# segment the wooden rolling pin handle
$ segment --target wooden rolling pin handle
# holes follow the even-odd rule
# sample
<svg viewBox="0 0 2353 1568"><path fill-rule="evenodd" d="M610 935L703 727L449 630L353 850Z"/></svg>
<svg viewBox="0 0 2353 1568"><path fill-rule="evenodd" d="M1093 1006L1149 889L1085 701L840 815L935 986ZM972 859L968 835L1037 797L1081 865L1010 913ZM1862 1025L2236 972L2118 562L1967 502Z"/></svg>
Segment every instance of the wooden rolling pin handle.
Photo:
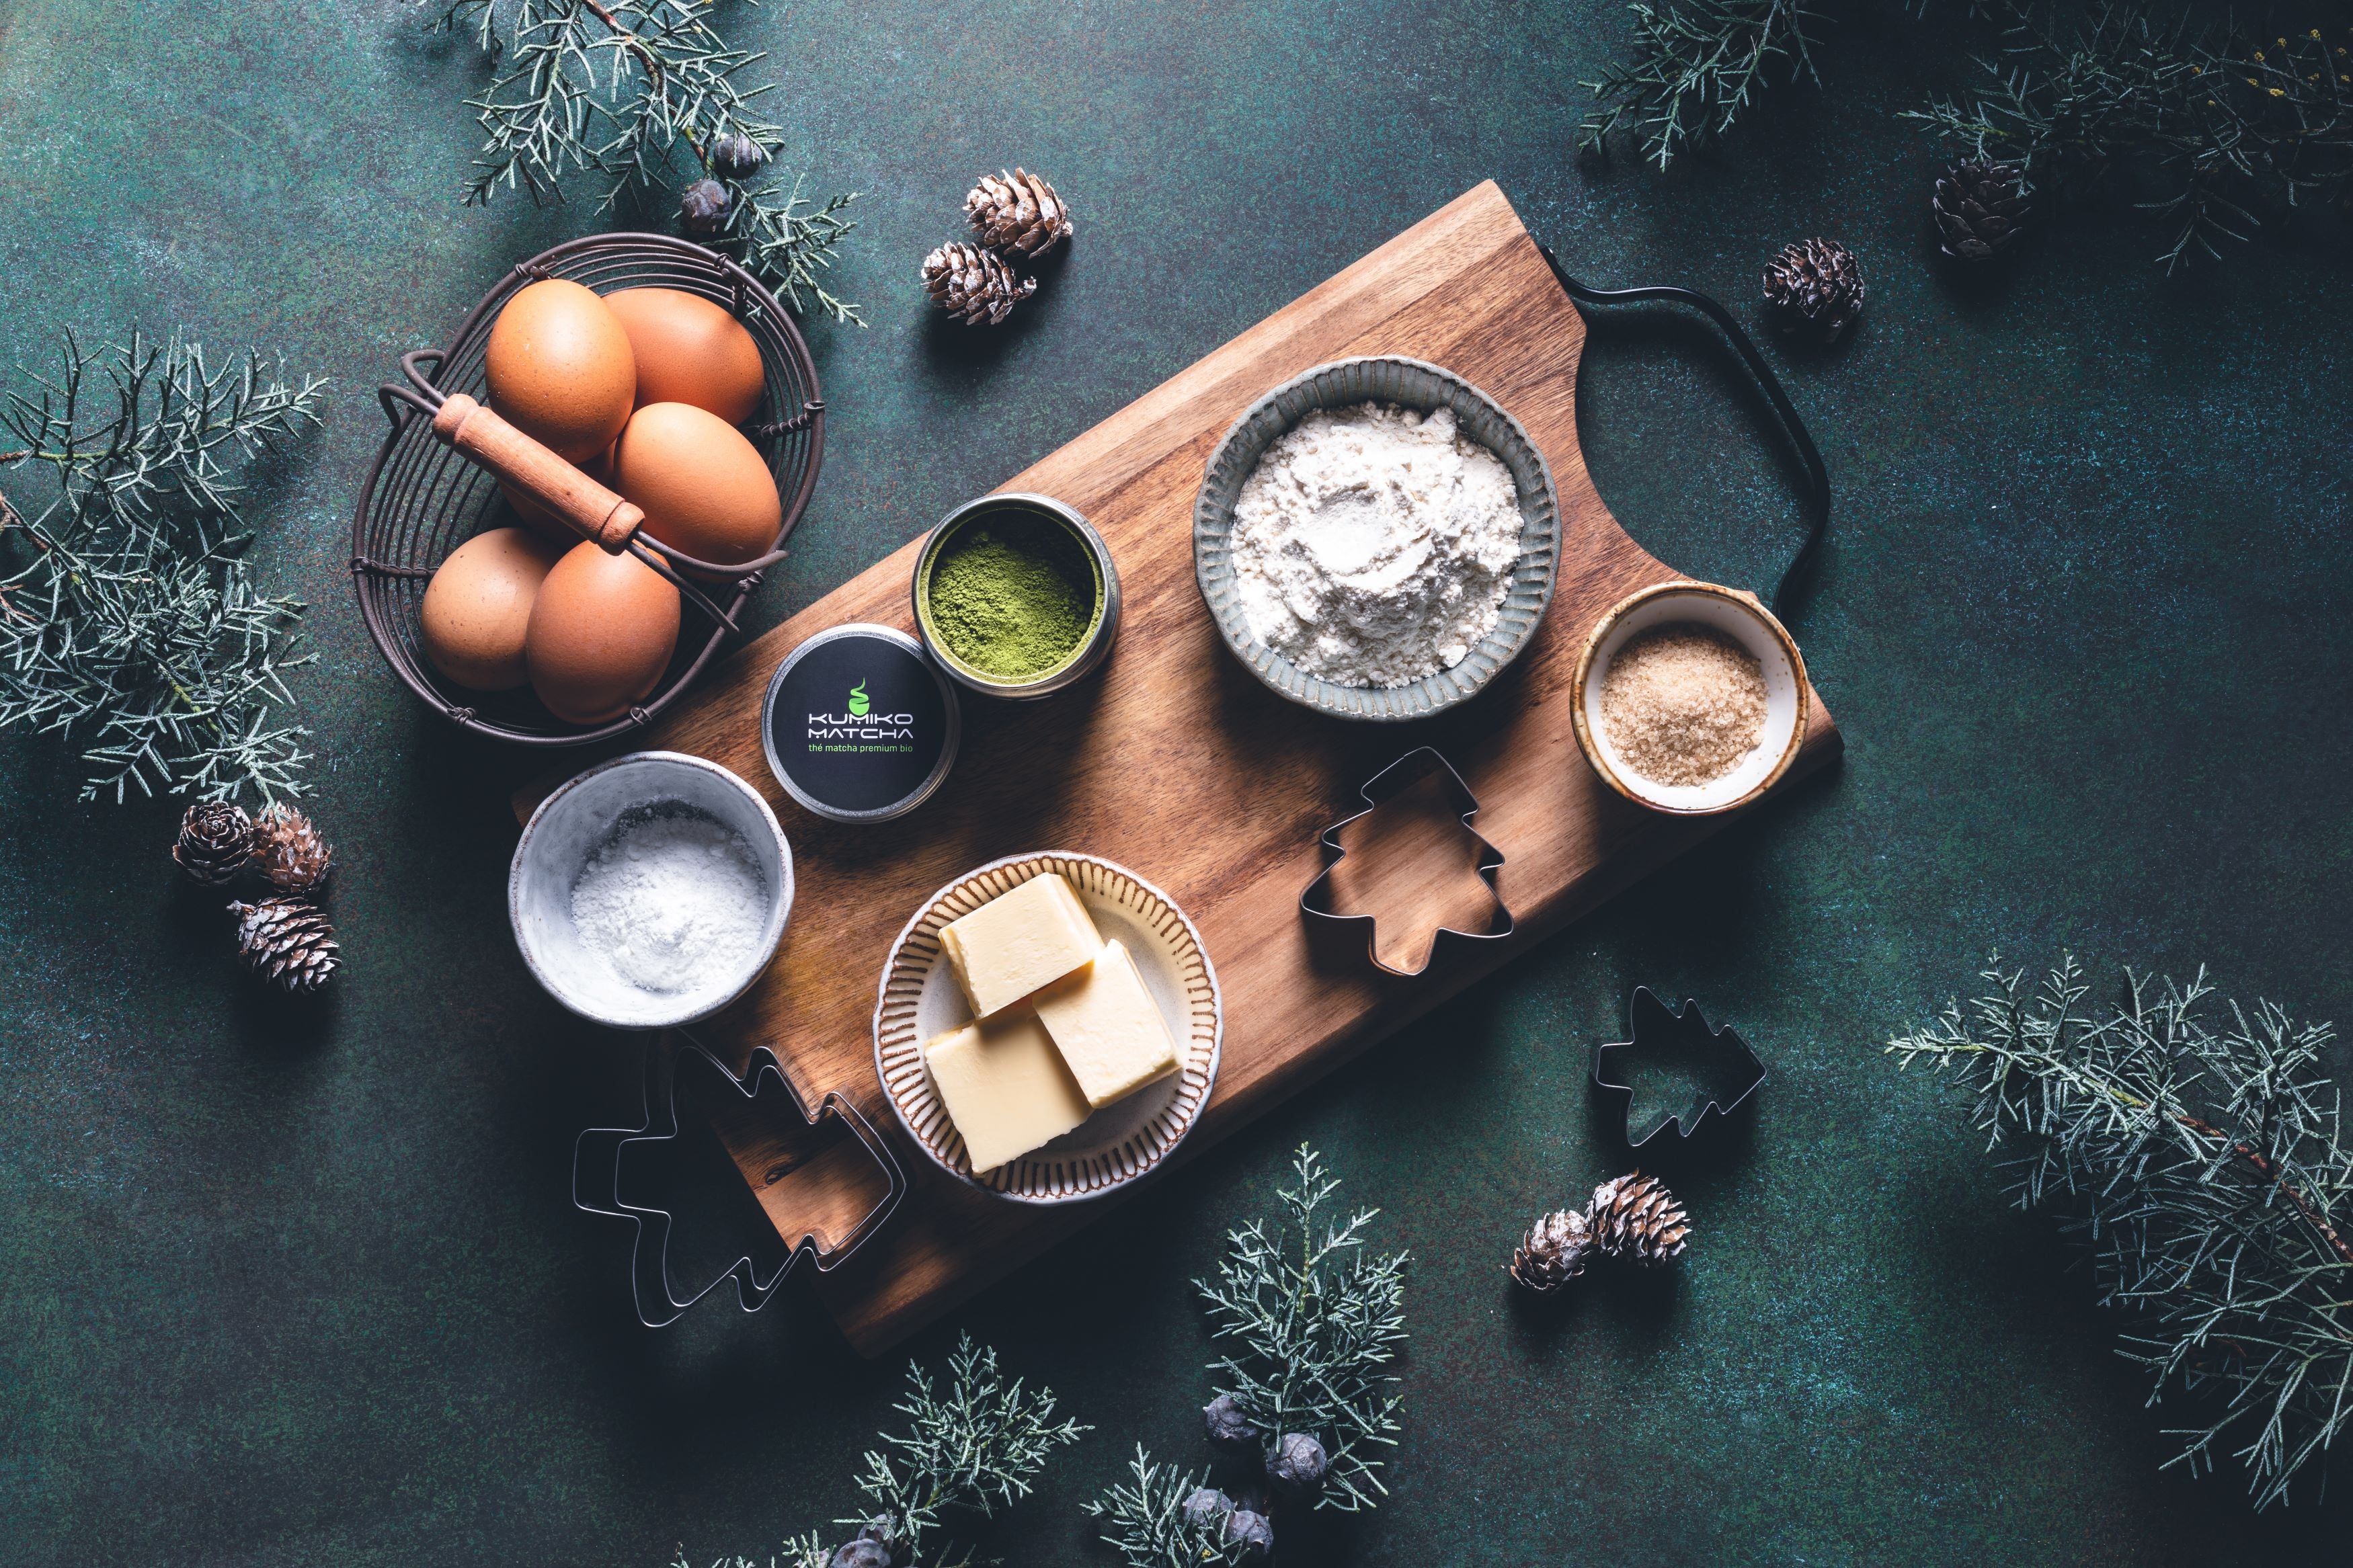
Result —
<svg viewBox="0 0 2353 1568"><path fill-rule="evenodd" d="M435 436L513 489L534 500L586 540L617 555L628 547L645 520L643 511L470 395L454 393L447 397L432 423Z"/></svg>

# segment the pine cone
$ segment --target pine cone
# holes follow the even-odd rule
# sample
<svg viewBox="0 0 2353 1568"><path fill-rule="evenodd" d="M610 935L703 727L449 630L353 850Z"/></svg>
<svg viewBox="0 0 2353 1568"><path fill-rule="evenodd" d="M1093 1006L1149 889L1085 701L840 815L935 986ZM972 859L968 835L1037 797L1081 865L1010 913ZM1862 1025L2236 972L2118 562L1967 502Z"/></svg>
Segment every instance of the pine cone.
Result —
<svg viewBox="0 0 2353 1568"><path fill-rule="evenodd" d="M1586 1213L1563 1209L1540 1217L1528 1231L1508 1267L1512 1278L1519 1284L1542 1295L1559 1289L1583 1272L1596 1244Z"/></svg>
<svg viewBox="0 0 2353 1568"><path fill-rule="evenodd" d="M740 181L750 178L767 162L768 154L755 141L742 132L729 132L713 139L710 148L710 166L717 175Z"/></svg>
<svg viewBox="0 0 2353 1568"><path fill-rule="evenodd" d="M1206 1531L1221 1529L1224 1520L1235 1510L1235 1503L1222 1491L1204 1485L1188 1493L1180 1505L1180 1518L1187 1528L1199 1531Z"/></svg>
<svg viewBox="0 0 2353 1568"><path fill-rule="evenodd" d="M1265 1464L1269 1481L1296 1500L1311 1497L1323 1488L1329 1472L1329 1454L1321 1441L1311 1434L1292 1431L1280 1437Z"/></svg>
<svg viewBox="0 0 2353 1568"><path fill-rule="evenodd" d="M1069 211L1050 184L1018 168L1009 174L982 177L965 202L968 220L983 247L1025 258L1039 257L1072 234L1073 226Z"/></svg>
<svg viewBox="0 0 2353 1568"><path fill-rule="evenodd" d="M283 803L275 803L264 810L252 827L252 851L255 868L276 888L289 893L311 894L322 885L332 867L332 850L302 813Z"/></svg>
<svg viewBox="0 0 2353 1568"><path fill-rule="evenodd" d="M1662 1183L1637 1172L1604 1183L1596 1188L1588 1213L1596 1246L1607 1253L1647 1268L1679 1258L1687 1247L1690 1227L1686 1212Z"/></svg>
<svg viewBox="0 0 2353 1568"><path fill-rule="evenodd" d="M996 253L962 241L950 241L933 251L922 264L922 276L932 302L970 325L1001 323L1016 305L1036 290L1036 279L1019 279L1007 262Z"/></svg>
<svg viewBox="0 0 2353 1568"><path fill-rule="evenodd" d="M1951 164L1936 183L1931 207L1944 253L1959 260L1980 261L1991 258L2016 238L2031 211L2021 164L1974 158Z"/></svg>
<svg viewBox="0 0 2353 1568"><path fill-rule="evenodd" d="M1262 1442L1261 1435L1231 1394L1220 1393L1202 1409L1207 1437L1212 1446L1235 1457L1260 1452Z"/></svg>
<svg viewBox="0 0 2353 1568"><path fill-rule="evenodd" d="M325 984L339 964L339 949L326 916L312 904L294 897L270 897L255 903L231 902L227 910L238 920L237 941L240 956L255 976L293 995L311 993Z"/></svg>
<svg viewBox="0 0 2353 1568"><path fill-rule="evenodd" d="M1784 331L1805 330L1824 343L1834 342L1862 309L1867 290L1859 261L1844 245L1815 237L1788 247L1764 269L1763 300Z"/></svg>
<svg viewBox="0 0 2353 1568"><path fill-rule="evenodd" d="M175 862L197 883L213 887L226 886L247 866L254 851L254 825L244 808L227 802L206 802L190 806L185 814L173 852Z"/></svg>
<svg viewBox="0 0 2353 1568"><path fill-rule="evenodd" d="M706 178L689 184L682 193L680 205L681 225L690 236L708 237L718 235L726 226L730 198L727 189L716 180Z"/></svg>
<svg viewBox="0 0 2353 1568"><path fill-rule="evenodd" d="M1240 1560L1245 1563L1261 1561L1272 1556L1273 1538L1271 1522L1265 1516L1247 1509L1238 1508L1227 1517L1225 1536L1227 1543Z"/></svg>

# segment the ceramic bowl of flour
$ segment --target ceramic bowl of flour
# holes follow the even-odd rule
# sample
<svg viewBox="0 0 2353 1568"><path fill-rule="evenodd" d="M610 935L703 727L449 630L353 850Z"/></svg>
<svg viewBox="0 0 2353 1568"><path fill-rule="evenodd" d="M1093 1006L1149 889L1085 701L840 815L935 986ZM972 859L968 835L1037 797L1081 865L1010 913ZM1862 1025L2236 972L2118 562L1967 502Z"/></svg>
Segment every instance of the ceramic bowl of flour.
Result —
<svg viewBox="0 0 2353 1568"><path fill-rule="evenodd" d="M1229 430L1209 460L1195 510L1194 552L1198 584L1226 644L1259 680L1287 699L1340 718L1376 721L1415 721L1463 702L1485 687L1527 647L1551 600L1558 572L1562 531L1557 495L1545 458L1517 420L1469 382L1438 365L1402 356L1345 359L1318 366L1265 394ZM1361 429L1333 426L1366 404L1410 412L1402 423L1384 416ZM1435 464L1440 480L1427 500L1380 476L1430 472ZM1371 486L1352 494L1345 464L1350 446L1363 449ZM1461 448L1426 439L1449 421ZM1474 519L1477 531L1448 534L1459 516ZM1271 545L1271 517L1292 531ZM1252 484L1263 459L1282 467Z"/></svg>
<svg viewBox="0 0 2353 1568"><path fill-rule="evenodd" d="M548 796L526 823L511 864L508 907L518 948L533 976L566 1008L594 1022L620 1028L661 1030L707 1017L740 996L770 962L781 940L793 901L794 878L789 847L766 801L732 771L696 756L648 751L611 760L579 773Z"/></svg>

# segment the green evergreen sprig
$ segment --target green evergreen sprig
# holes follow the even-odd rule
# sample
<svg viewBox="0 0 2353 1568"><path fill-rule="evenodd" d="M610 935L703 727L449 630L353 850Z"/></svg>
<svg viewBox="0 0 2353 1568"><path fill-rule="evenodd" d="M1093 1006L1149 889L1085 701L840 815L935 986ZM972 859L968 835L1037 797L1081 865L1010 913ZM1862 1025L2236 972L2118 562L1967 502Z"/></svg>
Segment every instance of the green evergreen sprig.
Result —
<svg viewBox="0 0 2353 1568"><path fill-rule="evenodd" d="M1386 1491L1374 1449L1396 1445L1401 1403L1394 1362L1406 1335L1402 1305L1408 1253L1368 1253L1366 1229L1380 1211L1367 1207L1340 1219L1324 1212L1341 1186L1312 1148L1303 1144L1293 1158L1297 1185L1277 1191L1289 1225L1261 1219L1229 1232L1228 1253L1213 1280L1196 1280L1209 1317L1211 1339L1231 1347L1210 1366L1219 1394L1228 1394L1269 1445L1294 1431L1313 1435L1324 1446L1331 1468L1317 1505L1352 1511L1374 1506Z"/></svg>
<svg viewBox="0 0 2353 1568"><path fill-rule="evenodd" d="M951 1357L948 1385L937 1394L929 1374L911 1363L908 1396L893 1407L912 1424L909 1432L883 1436L879 1447L867 1451L860 1488L876 1511L868 1521L840 1520L836 1523L876 1523L890 1539L919 1548L923 1536L938 1525L943 1510L960 1509L987 1516L1025 1496L1055 1449L1076 1442L1086 1428L1071 1420L1054 1420L1055 1397L1050 1389L1026 1391L1020 1380L1004 1381L994 1348L977 1346L966 1336Z"/></svg>
<svg viewBox="0 0 2353 1568"><path fill-rule="evenodd" d="M1183 1505L1206 1481L1206 1477L1154 1461L1140 1443L1130 1467L1133 1481L1113 1485L1101 1498L1082 1505L1087 1513L1107 1522L1103 1540L1113 1547L1128 1568L1208 1568L1241 1563L1245 1556L1243 1546L1227 1537L1222 1515L1188 1520Z"/></svg>
<svg viewBox="0 0 2353 1568"><path fill-rule="evenodd" d="M583 178L601 185L599 210L670 189L678 148L684 147L701 177L717 180L728 196L724 224L710 240L777 289L797 311L808 300L836 321L863 325L859 308L837 299L818 281L857 222L842 216L856 192L815 198L804 195L805 174L785 184L765 177L783 150L783 131L759 111L776 84L747 85L741 78L766 56L730 46L711 23L712 0L440 0L432 28L471 36L490 64L491 81L467 104L475 110L485 139L463 193L468 205L486 205L501 188L526 194L536 203L565 200L567 185ZM758 150L757 169L745 174L715 151L729 137L744 137Z"/></svg>
<svg viewBox="0 0 2353 1568"><path fill-rule="evenodd" d="M2002 55L1978 62L1991 81L1972 97L1940 99L1905 115L1978 156L2022 163L2032 185L2084 193L2115 179L2154 194L2137 204L2167 223L2171 238L2159 258L2169 270L2199 256L2220 257L2220 241L2246 238L2263 203L2296 205L2308 197L2353 197L2353 28L2328 38L2316 27L2263 45L2232 33L2194 37L2184 20L2162 26L2136 6L2105 6L2079 31L2063 37L2021 16L2012 21Z"/></svg>
<svg viewBox="0 0 2353 1568"><path fill-rule="evenodd" d="M275 718L292 700L283 675L310 658L297 652L301 600L258 592L241 557L251 538L237 517L239 466L316 420L324 377L281 380L282 364L256 349L223 364L180 333L161 342L134 331L128 342L88 348L69 332L50 374L25 371L0 407L0 476L46 474L49 494L39 505L0 493L0 726L60 733L79 743L89 772L80 795L184 793L206 800L235 799L250 787L264 800L301 795L306 731Z"/></svg>
<svg viewBox="0 0 2353 1568"><path fill-rule="evenodd" d="M1630 57L1613 62L1599 79L1581 83L1599 102L1579 127L1578 151L1607 158L1613 135L1633 136L1644 160L1665 171L1681 153L1713 143L1727 132L1777 69L1790 83L1802 76L1820 80L1810 52L1825 16L1803 0L1688 0L1662 5L1634 0L1637 44Z"/></svg>
<svg viewBox="0 0 2353 1568"><path fill-rule="evenodd" d="M1387 1493L1374 1450L1398 1441L1401 1400L1394 1363L1406 1335L1402 1308L1407 1253L1367 1253L1367 1228L1379 1211L1366 1207L1344 1217L1327 1211L1340 1186L1313 1148L1303 1144L1294 1155L1295 1186L1277 1190L1282 1216L1233 1228L1215 1279L1196 1279L1214 1340L1229 1348L1210 1365L1219 1395L1203 1413L1221 1447L1240 1443L1259 1457L1244 1505L1208 1486L1207 1478L1156 1461L1138 1444L1127 1482L1115 1484L1083 1509L1105 1524L1103 1538L1131 1568L1204 1568L1249 1561L1253 1547L1229 1532L1239 1505L1255 1513L1281 1505L1356 1511L1375 1507ZM1269 1465L1282 1437L1313 1437L1321 1447L1324 1471L1306 1485L1286 1484Z"/></svg>
<svg viewBox="0 0 2353 1568"><path fill-rule="evenodd" d="M2211 1421L2168 1431L2185 1445L2168 1463L2208 1470L2225 1448L2245 1466L2258 1508L2284 1500L2298 1472L2323 1454L2353 1415L2353 1155L2342 1135L2338 1091L2317 1065L2333 1034L2327 1024L2295 1024L2274 1004L2230 1005L2219 1030L2200 1015L2212 991L2203 970L2186 987L2127 972L2120 1004L2094 1009L2080 966L2069 956L2031 989L2023 971L1983 970L1989 991L1886 1046L1900 1061L1949 1072L1974 1093L1972 1119L1994 1148L2012 1144L2009 1188L2021 1207L2053 1209L2089 1252L2103 1302L2135 1313L2121 1352L2153 1373L2152 1405L2175 1388L2199 1398Z"/></svg>
<svg viewBox="0 0 2353 1568"><path fill-rule="evenodd" d="M2023 163L2029 186L2056 196L2121 185L2168 228L2160 259L2169 270L2249 236L2263 208L2293 208L2318 198L2353 208L2353 28L2308 26L2263 39L2231 25L2196 32L2184 13L2159 21L2144 0L2110 0L2063 28L2053 10L2025 0L1970 0L1969 16L1999 31L1999 47L1978 61L1986 84L1902 113L1972 156ZM1811 0L1634 0L1635 47L1586 86L1599 102L1579 128L1578 150L1607 158L1614 140L1632 139L1644 160L1664 171L1682 154L1717 142L1773 81L1820 80L1812 54L1828 17Z"/></svg>
<svg viewBox="0 0 2353 1568"><path fill-rule="evenodd" d="M951 1510L987 1516L1026 1496L1055 1451L1074 1442L1089 1428L1070 1419L1055 1420L1056 1397L1049 1388L1027 1389L1020 1379L1005 1380L994 1348L976 1345L966 1335L951 1356L944 1390L916 1363L909 1363L907 1395L892 1408L908 1420L907 1431L883 1434L865 1455L858 1486L870 1506L865 1515L836 1519L896 1561L920 1561L927 1539ZM831 1548L813 1531L788 1540L765 1568L828 1568L850 1547ZM932 1568L965 1568L975 1560L944 1544ZM740 1556L715 1560L711 1568L764 1568ZM672 1568L691 1568L681 1549Z"/></svg>

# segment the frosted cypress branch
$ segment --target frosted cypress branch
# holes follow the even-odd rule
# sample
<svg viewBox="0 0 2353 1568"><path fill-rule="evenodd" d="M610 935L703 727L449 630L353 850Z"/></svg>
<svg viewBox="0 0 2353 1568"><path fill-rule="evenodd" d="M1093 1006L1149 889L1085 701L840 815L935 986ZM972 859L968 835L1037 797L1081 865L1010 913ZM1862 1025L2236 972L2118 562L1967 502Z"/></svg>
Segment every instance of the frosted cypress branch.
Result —
<svg viewBox="0 0 2353 1568"><path fill-rule="evenodd" d="M1140 1444L1130 1465L1132 1481L1113 1484L1101 1498L1082 1505L1087 1513L1105 1522L1102 1541L1113 1547L1128 1568L1206 1568L1240 1563L1243 1559L1242 1548L1225 1534L1223 1516L1197 1520L1186 1518L1185 1500L1206 1483L1204 1478L1154 1461Z"/></svg>
<svg viewBox="0 0 2353 1568"><path fill-rule="evenodd" d="M598 211L670 193L682 149L694 178L715 178L729 195L724 224L709 242L738 259L800 311L810 304L836 321L863 325L860 312L818 284L857 222L842 216L856 192L817 199L803 195L805 174L785 184L765 177L783 152L783 130L761 112L776 84L744 79L766 56L730 46L712 24L710 0L444 0L430 26L472 37L491 73L484 90L469 100L485 138L462 192L467 205L486 205L501 189L527 195L536 203L564 200L568 187L584 181L597 188ZM756 152L751 171L713 154L723 138L743 137Z"/></svg>
<svg viewBox="0 0 2353 1568"><path fill-rule="evenodd" d="M966 1335L953 1352L944 1389L916 1362L909 1363L906 1396L892 1407L909 1424L904 1431L883 1434L865 1455L858 1485L871 1507L868 1515L836 1520L835 1524L856 1530L858 1550L920 1564L927 1538L952 1510L987 1516L1027 1495L1056 1450L1076 1442L1088 1428L1070 1419L1055 1420L1056 1398L1050 1391L1004 1379L994 1349L975 1344ZM777 1552L761 1561L737 1556L714 1559L709 1568L828 1568L849 1548L828 1548L815 1531L786 1540ZM969 1568L975 1558L945 1543L935 1550L926 1568ZM671 1568L693 1568L682 1549Z"/></svg>
<svg viewBox="0 0 2353 1568"><path fill-rule="evenodd" d="M1801 0L1686 0L1661 5L1637 0L1630 8L1636 21L1637 43L1631 56L1612 63L1599 79L1583 83L1599 102L1579 128L1578 150L1607 157L1611 138L1621 133L1634 138L1643 159L1664 171L1682 153L1706 146L1725 135L1777 69L1790 82L1802 74L1820 81L1810 52L1823 16Z"/></svg>
<svg viewBox="0 0 2353 1568"><path fill-rule="evenodd" d="M2261 206L2282 208L2353 193L2353 73L2346 66L2353 28L2309 29L2264 40L2230 27L2202 37L2190 34L2186 17L2161 26L2137 5L2107 5L2064 35L2020 13L2011 18L1999 55L1979 61L1985 80L1973 96L1942 98L1905 115L1977 156L2021 162L2037 188L2083 192L2116 180L2147 195L2137 205L2168 226L2171 238L2159 257L2168 270L2201 256L2218 258L2221 241L2246 238Z"/></svg>
<svg viewBox="0 0 2353 1568"><path fill-rule="evenodd" d="M1261 1220L1229 1232L1229 1251L1214 1279L1195 1281L1208 1310L1212 1338L1230 1348L1210 1366L1219 1393L1229 1394L1269 1447L1288 1433L1315 1436L1327 1451L1331 1468L1316 1506L1352 1511L1375 1506L1387 1489L1378 1479L1377 1447L1394 1446L1401 1427L1395 1358L1406 1337L1402 1307L1407 1253L1367 1254L1367 1228L1379 1211L1366 1208L1341 1219L1324 1212L1340 1189L1314 1150L1303 1144L1293 1163L1298 1185L1277 1192L1290 1226Z"/></svg>
<svg viewBox="0 0 2353 1568"><path fill-rule="evenodd" d="M324 377L290 383L259 349L222 364L179 333L161 342L134 331L128 342L88 349L68 333L52 371L24 373L0 405L0 477L18 493L0 496L0 727L65 734L89 766L82 798L161 792L230 800L250 787L264 799L300 794L305 731L275 717L292 701L283 672L309 660L296 652L301 601L256 591L241 556L251 536L239 531L237 468L315 420ZM23 500L26 481L47 479L45 502Z"/></svg>
<svg viewBox="0 0 2353 1568"><path fill-rule="evenodd" d="M1994 1146L2016 1150L2003 1164L2020 1207L2051 1209L2090 1254L2102 1302L2133 1313L2121 1352L2152 1373L2152 1405L2174 1389L2192 1395L2205 1424L2168 1429L2185 1447L2168 1464L2210 1470L2221 1450L2244 1464L2258 1508L2284 1500L2301 1468L2322 1456L2353 1412L2353 1156L2341 1136L2339 1093L2317 1065L2334 1034L2327 1024L2296 1025L2274 1004L2230 1005L2219 1031L2200 1016L2212 991L2202 970L2186 987L2127 972L2119 1003L2094 1009L2080 967L2068 956L2031 991L2023 971L1984 970L1989 991L1886 1046L1900 1061L1947 1071L1973 1092L1972 1119Z"/></svg>
<svg viewBox="0 0 2353 1568"><path fill-rule="evenodd" d="M1055 1398L1050 1389L1026 1390L1018 1378L1008 1383L999 1372L996 1352L964 1337L951 1358L947 1388L937 1393L928 1373L910 1363L908 1397L892 1407L910 1421L908 1432L883 1435L879 1447L866 1452L860 1488L879 1513L872 1520L839 1519L841 1525L888 1522L890 1538L916 1547L948 1509L976 1511L986 1517L1026 1495L1055 1449L1075 1442L1086 1428L1071 1420L1054 1421Z"/></svg>

